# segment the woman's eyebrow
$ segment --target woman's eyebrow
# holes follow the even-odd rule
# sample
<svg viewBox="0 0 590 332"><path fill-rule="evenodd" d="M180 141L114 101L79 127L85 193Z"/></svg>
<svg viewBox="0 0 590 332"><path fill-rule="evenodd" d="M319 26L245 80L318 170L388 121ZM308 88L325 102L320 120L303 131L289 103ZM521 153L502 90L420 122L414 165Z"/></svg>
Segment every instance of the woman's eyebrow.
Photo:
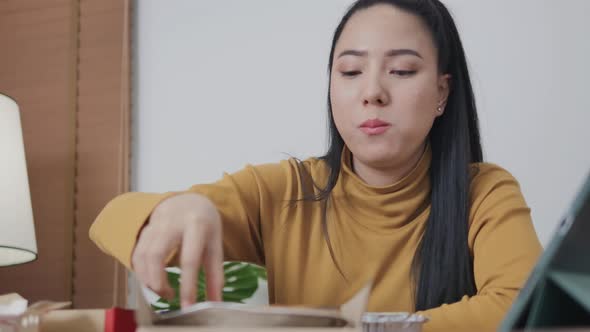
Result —
<svg viewBox="0 0 590 332"><path fill-rule="evenodd" d="M412 55L420 58L423 59L423 57L417 51L410 49L392 49L385 52L385 56L389 57L393 57L403 55ZM368 55L368 51L356 50L343 50L338 56L338 58L348 55L364 57Z"/></svg>

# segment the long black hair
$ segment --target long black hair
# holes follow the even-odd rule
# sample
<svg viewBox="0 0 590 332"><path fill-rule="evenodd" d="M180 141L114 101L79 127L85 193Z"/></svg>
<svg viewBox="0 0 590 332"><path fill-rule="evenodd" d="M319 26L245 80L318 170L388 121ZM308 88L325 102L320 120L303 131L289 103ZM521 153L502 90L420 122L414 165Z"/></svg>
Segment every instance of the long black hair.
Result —
<svg viewBox="0 0 590 332"><path fill-rule="evenodd" d="M432 153L432 160L429 173L431 188L430 202L431 207L425 230L414 257L411 271L414 284L415 310L424 310L460 300L465 295L471 296L476 293L473 271L473 261L468 245L469 188L470 184L470 164L483 161L475 101L463 47L453 19L446 7L439 0L358 0L348 10L338 25L333 38L329 61L328 72L331 77L335 46L347 22L354 13L378 4L387 4L415 15L421 19L429 29L438 53L438 69L440 74L450 74L451 79L450 90L444 113L435 120L428 137ZM327 153L319 158L329 167L329 175L325 187L316 187L316 194L304 196L304 200L323 201L325 217L330 194L337 182L341 167L341 155L344 146L344 142L336 127L332 112L330 91L328 91L328 104L329 145ZM326 225L326 217L323 221L324 234L333 255Z"/></svg>

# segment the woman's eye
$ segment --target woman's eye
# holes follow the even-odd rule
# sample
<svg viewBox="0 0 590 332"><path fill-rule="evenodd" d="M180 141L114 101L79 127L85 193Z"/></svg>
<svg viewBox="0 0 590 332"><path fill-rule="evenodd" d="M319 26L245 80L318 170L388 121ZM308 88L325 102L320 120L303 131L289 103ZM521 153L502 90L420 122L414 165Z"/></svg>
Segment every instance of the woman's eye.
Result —
<svg viewBox="0 0 590 332"><path fill-rule="evenodd" d="M389 73L402 77L407 77L412 75L416 73L416 71L414 70L393 70Z"/></svg>
<svg viewBox="0 0 590 332"><path fill-rule="evenodd" d="M341 72L342 76L349 77L353 77L358 75L362 72L358 71L345 71Z"/></svg>

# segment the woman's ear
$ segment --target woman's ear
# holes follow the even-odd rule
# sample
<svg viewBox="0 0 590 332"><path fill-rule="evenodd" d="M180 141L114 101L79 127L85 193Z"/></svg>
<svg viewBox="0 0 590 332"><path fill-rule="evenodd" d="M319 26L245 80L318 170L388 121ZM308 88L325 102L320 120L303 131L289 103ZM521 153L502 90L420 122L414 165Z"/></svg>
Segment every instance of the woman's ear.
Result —
<svg viewBox="0 0 590 332"><path fill-rule="evenodd" d="M439 76L438 83L438 97L437 112L438 116L443 115L447 102L450 91L450 83L451 78L450 74L444 74Z"/></svg>

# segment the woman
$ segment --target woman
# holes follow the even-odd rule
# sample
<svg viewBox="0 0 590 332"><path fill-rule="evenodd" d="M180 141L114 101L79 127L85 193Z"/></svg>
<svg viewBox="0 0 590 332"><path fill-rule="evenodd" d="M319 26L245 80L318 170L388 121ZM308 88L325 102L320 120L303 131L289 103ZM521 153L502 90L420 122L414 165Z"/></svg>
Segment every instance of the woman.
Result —
<svg viewBox="0 0 590 332"><path fill-rule="evenodd" d="M496 329L542 251L516 179L499 166L482 162L475 103L462 45L451 15L438 0L358 0L346 13L335 32L329 62L330 84L328 102L331 142L326 156L299 161L291 159L275 164L250 166L215 183L194 186L185 192L161 194L127 193L112 200L99 215L90 232L92 239L104 250L135 271L140 281L164 297L173 296L163 268L178 258L182 271L181 301L184 306L194 302L197 271L201 266L206 269L209 300L220 300L223 280L222 260L242 260L267 266L270 303L332 307L343 303L369 279L376 277L368 309L372 311L417 311L432 318L425 330Z"/></svg>

